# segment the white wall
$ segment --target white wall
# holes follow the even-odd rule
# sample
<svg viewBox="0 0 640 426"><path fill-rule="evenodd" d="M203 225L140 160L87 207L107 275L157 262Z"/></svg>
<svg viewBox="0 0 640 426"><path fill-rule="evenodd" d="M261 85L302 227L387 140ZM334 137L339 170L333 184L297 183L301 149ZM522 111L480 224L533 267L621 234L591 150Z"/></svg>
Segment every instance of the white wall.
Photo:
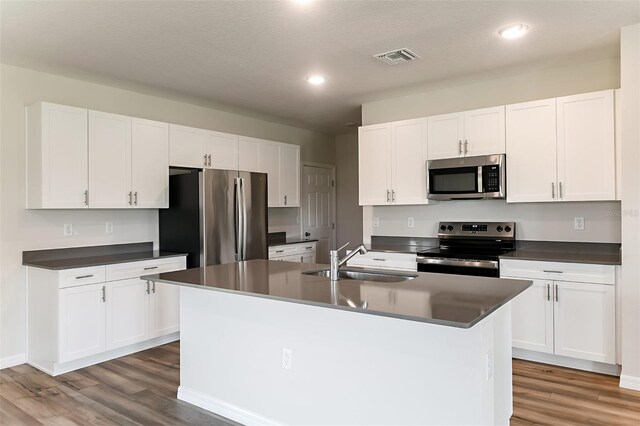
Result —
<svg viewBox="0 0 640 426"><path fill-rule="evenodd" d="M620 203L563 203L507 204L503 201L488 202L484 201L446 202L423 206L363 208L363 236L365 241L370 241L370 235L393 235L434 236L436 232L435 223L439 220L515 220L518 224L519 239L584 241L620 242ZM620 87L620 58L610 58L598 61L541 69L513 74L502 72L500 78L468 78L419 87L410 95L370 102L362 105L362 121L365 125L493 106ZM573 216L584 216L587 223L584 232L573 231ZM416 227L410 229L406 227L407 217L415 217ZM372 228L374 216L379 217L380 224L378 228Z"/></svg>
<svg viewBox="0 0 640 426"><path fill-rule="evenodd" d="M23 354L25 350L25 268L21 266L21 254L22 250L146 241L157 241L157 210L29 211L25 209L25 158L24 107L36 101L46 101L110 112L263 138L301 145L301 160L333 163L335 154L333 137L303 129L238 114L122 89L6 65L1 65L1 98L2 131L1 162L0 239L1 244L0 271L0 362L12 356ZM62 237L63 223L72 223L77 234L72 237ZM105 234L104 227L107 220L114 222L114 234Z"/></svg>
<svg viewBox="0 0 640 426"><path fill-rule="evenodd" d="M621 94L620 105L621 115L622 169L622 230L623 264L619 286L621 305L622 309L620 323L622 371L621 386L633 388L640 390L640 23L633 26L622 28L621 35Z"/></svg>
<svg viewBox="0 0 640 426"><path fill-rule="evenodd" d="M358 136L356 131L336 136L335 144L336 154L336 193L337 215L336 219L337 241L337 248L349 242L353 245L359 244L363 239L362 228L362 208L359 204L358 193L359 189L358 176Z"/></svg>

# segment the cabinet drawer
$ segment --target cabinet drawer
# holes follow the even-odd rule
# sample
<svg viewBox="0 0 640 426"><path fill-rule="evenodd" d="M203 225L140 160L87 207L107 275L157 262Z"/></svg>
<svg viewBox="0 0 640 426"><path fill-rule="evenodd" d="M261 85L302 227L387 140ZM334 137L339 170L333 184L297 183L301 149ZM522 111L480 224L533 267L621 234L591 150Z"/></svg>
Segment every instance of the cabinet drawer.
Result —
<svg viewBox="0 0 640 426"><path fill-rule="evenodd" d="M298 249L297 245L283 245L281 246L273 246L269 248L269 259L286 256L289 256L298 254Z"/></svg>
<svg viewBox="0 0 640 426"><path fill-rule="evenodd" d="M298 248L297 252L302 255L308 254L315 253L316 246L315 245L315 241L311 243L301 244L296 247Z"/></svg>
<svg viewBox="0 0 640 426"><path fill-rule="evenodd" d="M395 269L415 271L417 270L417 262L416 255L403 253L373 252L371 251L364 255L357 255L348 262L348 266L354 266L370 268L389 269Z"/></svg>
<svg viewBox="0 0 640 426"><path fill-rule="evenodd" d="M588 283L614 285L615 283L615 266L609 265L551 262L545 262L504 259L500 261L500 275L518 278L524 278Z"/></svg>
<svg viewBox="0 0 640 426"><path fill-rule="evenodd" d="M78 268L59 271L59 288L63 288L72 287L90 284L100 283L105 281L105 265L100 266L95 266L82 268Z"/></svg>
<svg viewBox="0 0 640 426"><path fill-rule="evenodd" d="M184 256L179 257L174 257L166 259L157 259L111 265L106 265L106 281L113 281L140 277L140 276L166 272L185 269L186 265L186 260Z"/></svg>

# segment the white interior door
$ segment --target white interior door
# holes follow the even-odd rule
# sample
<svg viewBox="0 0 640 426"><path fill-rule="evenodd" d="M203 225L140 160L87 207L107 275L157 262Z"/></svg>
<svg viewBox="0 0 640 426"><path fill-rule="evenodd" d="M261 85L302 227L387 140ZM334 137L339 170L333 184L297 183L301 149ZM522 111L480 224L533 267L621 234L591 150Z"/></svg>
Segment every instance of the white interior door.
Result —
<svg viewBox="0 0 640 426"><path fill-rule="evenodd" d="M304 165L303 170L301 198L303 199L301 211L302 219L302 232L304 237L309 238L317 239L316 248L316 263L329 263L329 251L333 244L334 208L334 201L335 199L333 181L333 172L331 168Z"/></svg>

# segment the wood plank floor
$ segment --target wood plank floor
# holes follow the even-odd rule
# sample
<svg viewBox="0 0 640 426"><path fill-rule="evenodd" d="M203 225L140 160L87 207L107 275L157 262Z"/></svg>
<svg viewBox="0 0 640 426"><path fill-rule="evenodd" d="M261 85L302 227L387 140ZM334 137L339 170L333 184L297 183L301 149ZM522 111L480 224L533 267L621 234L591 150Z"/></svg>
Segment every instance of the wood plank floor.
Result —
<svg viewBox="0 0 640 426"><path fill-rule="evenodd" d="M175 397L179 381L179 343L173 343L52 378L27 365L0 370L0 425L196 425L233 425L233 422L178 400ZM510 425L640 425L640 392L618 388L618 378L518 360L513 360L514 410Z"/></svg>

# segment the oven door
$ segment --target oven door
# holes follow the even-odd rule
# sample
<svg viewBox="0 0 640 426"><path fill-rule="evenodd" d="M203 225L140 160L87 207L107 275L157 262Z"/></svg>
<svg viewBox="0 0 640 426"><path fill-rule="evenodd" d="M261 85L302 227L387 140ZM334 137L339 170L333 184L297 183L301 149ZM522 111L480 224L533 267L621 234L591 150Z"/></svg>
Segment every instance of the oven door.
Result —
<svg viewBox="0 0 640 426"><path fill-rule="evenodd" d="M420 257L417 258L417 270L420 272L426 272L451 274L475 276L496 277L500 277L499 268L499 262L495 260L472 260L454 259L431 257Z"/></svg>

